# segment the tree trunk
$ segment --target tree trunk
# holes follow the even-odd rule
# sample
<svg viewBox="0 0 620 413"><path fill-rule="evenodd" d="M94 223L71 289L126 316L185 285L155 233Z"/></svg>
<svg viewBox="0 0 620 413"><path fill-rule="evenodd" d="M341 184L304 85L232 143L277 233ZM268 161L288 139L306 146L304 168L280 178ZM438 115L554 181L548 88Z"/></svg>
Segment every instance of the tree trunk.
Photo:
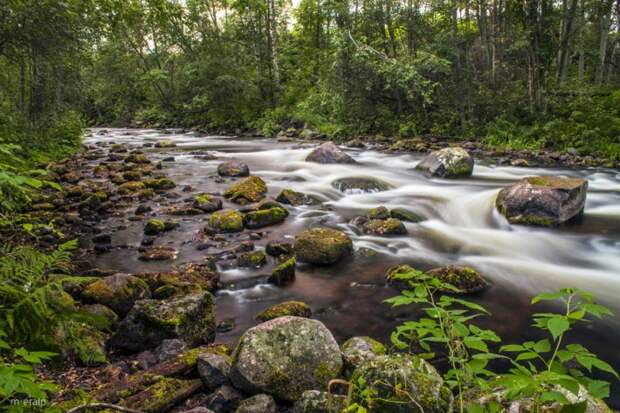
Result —
<svg viewBox="0 0 620 413"><path fill-rule="evenodd" d="M600 31L599 52L599 64L596 71L595 78L595 84L598 86L602 84L603 77L607 61L606 56L607 58L608 39L611 22L611 7L614 0L606 1L603 6Z"/></svg>

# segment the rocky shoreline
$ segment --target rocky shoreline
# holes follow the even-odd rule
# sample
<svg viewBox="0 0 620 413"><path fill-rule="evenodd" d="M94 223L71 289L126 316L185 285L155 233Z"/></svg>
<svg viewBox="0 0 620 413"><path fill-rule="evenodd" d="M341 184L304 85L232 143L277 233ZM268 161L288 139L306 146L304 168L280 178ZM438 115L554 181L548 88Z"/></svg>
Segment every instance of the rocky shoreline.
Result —
<svg viewBox="0 0 620 413"><path fill-rule="evenodd" d="M331 265L353 254L353 242L344 232L326 227L309 228L296 235L294 241L270 240L263 252L251 242L265 236L260 229L283 222L289 216L287 205L311 205L321 201L287 188L274 199L266 198L267 184L244 164L236 162L220 163L217 179L229 184L223 193L197 193L190 187L179 188L166 174L166 162L153 163L144 151L111 141L87 147L70 159L47 167L64 192L47 189L34 201L29 217L33 226L31 240L48 249L67 239L80 238L80 246L75 254L75 270L86 279L66 286L66 304L106 320L105 327L98 328L84 323L76 329L89 344L89 349L63 348L67 366L62 372L40 371L65 386L55 402L67 411L92 403L109 403L148 413L173 412L212 413L277 412L311 413L328 412L328 403L341 410L346 403L341 382L357 383L362 377L368 384L407 376L407 386L402 395L381 387L375 389L381 397L400 407L393 411L390 403L376 407L378 412L449 412L455 407L452 395L435 369L425 361L390 353L384 345L368 337L354 337L339 345L331 333L320 321L312 319L311 309L302 302L283 302L256 315L257 325L244 333L237 343L217 343L217 334L229 327L215 321L214 293L222 287L216 265L220 261L233 262L235 266L261 267L269 262L273 268L267 282L280 286L294 281L296 262L320 266ZM101 225L107 218L133 210L130 220L144 222L144 237L138 251L141 260L171 262L167 271L127 274L93 267L93 256L126 246L111 245L110 229ZM424 151L438 149L418 165L421 172L440 177L465 177L472 174L475 148L445 149L441 142L427 144L412 140L398 142L380 149ZM520 222L539 225L557 225L580 214L586 197L565 196L564 182L526 182L525 196L533 191L547 194L530 220L524 219ZM192 238L197 248L213 247L219 251L205 255L203 261L172 265L176 250L158 242L177 226L179 216L209 215L202 230ZM352 222L363 232L384 236L407 234L403 222L419 219L408 212L379 207ZM485 288L487 283L470 269L448 266L434 270L434 274L472 294ZM356 162L330 141L311 151L306 160L321 163L351 163ZM382 190L381 181L357 180L337 183L338 189ZM519 215L519 207L532 213L530 205L520 205L518 193L515 200L497 206L509 218ZM552 201L568 208L560 217L548 217ZM160 140L154 147L175 147L172 141ZM389 269L387 283L402 268ZM333 397L326 392L330 383L336 387Z"/></svg>

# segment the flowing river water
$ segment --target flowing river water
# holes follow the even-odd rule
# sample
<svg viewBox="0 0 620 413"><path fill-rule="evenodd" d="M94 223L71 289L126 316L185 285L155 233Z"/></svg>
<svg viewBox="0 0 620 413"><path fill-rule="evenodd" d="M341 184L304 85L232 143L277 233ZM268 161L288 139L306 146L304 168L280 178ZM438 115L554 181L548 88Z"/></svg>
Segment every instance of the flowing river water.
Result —
<svg viewBox="0 0 620 413"><path fill-rule="evenodd" d="M219 193L232 183L232 179L217 179L217 164L227 160L238 160L248 164L252 174L264 179L269 188L268 195L274 197L285 187L316 196L324 202L317 206L286 207L291 214L283 224L265 228L266 236L253 242L262 249L270 239L291 239L306 227L319 224L340 228L354 240L355 255L350 259L328 268L298 265L295 282L282 288L262 282L276 262L257 270L241 269L220 263L221 280L227 287L216 292L216 313L218 321L234 318L235 326L230 332L218 334L217 341L232 341L255 323L254 316L271 305L293 298L310 304L315 318L324 322L339 341L355 335L369 335L388 343L390 330L403 321L417 315L416 309L392 308L382 302L397 293L384 282L385 269L396 264L408 264L423 270L447 264L463 264L477 269L492 285L485 292L471 298L486 307L493 314L480 322L496 331L507 344L540 336L531 327L531 314L544 308L530 305L530 299L535 294L569 286L591 291L601 303L620 315L620 173L614 170L525 168L499 166L477 158L472 178L457 180L430 179L413 169L423 155L384 153L370 149L345 149L359 164L324 165L303 161L314 144L181 133L164 134L157 130L108 129L106 135L94 128L86 139L87 144L122 143L144 150L154 162L172 156L175 162L163 162L165 174L177 183L177 193L184 198L200 192ZM588 179L589 187L584 219L580 222L555 229L512 226L494 209L495 196L500 188L532 175L576 176ZM125 246L97 256L96 263L98 267L133 273L168 269L171 262L139 262L137 249L143 237L143 222L128 220L134 209L103 222L107 230L112 231L113 245ZM349 222L352 218L380 205L407 208L427 218L419 223L406 223L408 235L386 237L362 234ZM582 343L620 370L620 316L585 324L571 333L571 339ZM197 249L192 240L205 223L208 215L176 217L182 225L156 240L156 244L171 246L179 250L175 263L200 260L213 251ZM346 177L371 177L389 183L393 189L372 193L344 193L330 185L334 180ZM143 148L143 144L164 140L173 140L177 147L164 149ZM620 386L615 386L613 405L620 403ZM198 154L208 152L217 158L210 160ZM192 192L182 193L180 188L190 184ZM225 200L224 208L239 208ZM248 239L247 231L237 237Z"/></svg>

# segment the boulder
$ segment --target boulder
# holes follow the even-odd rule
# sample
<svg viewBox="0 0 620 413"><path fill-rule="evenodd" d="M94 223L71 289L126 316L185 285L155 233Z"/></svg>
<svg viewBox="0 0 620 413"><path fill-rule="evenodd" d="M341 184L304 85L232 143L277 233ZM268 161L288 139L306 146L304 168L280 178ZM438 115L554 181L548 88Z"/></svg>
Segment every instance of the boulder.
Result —
<svg viewBox="0 0 620 413"><path fill-rule="evenodd" d="M334 180L331 184L334 188L344 193L369 193L386 191L392 188L390 184L375 178L367 177L348 177Z"/></svg>
<svg viewBox="0 0 620 413"><path fill-rule="evenodd" d="M435 151L430 153L417 164L416 169L423 171L429 176L445 178L458 178L471 176L473 172L474 161L467 151L459 147L450 147Z"/></svg>
<svg viewBox="0 0 620 413"><path fill-rule="evenodd" d="M166 221L158 219L153 218L148 220L144 228L144 235L157 235L165 231L171 230L175 228L179 225L178 222L172 221Z"/></svg>
<svg viewBox="0 0 620 413"><path fill-rule="evenodd" d="M238 211L232 210L224 210L215 212L209 217L208 224L209 228L216 232L223 233L227 233L238 232L242 231L244 227L243 222L243 217Z"/></svg>
<svg viewBox="0 0 620 413"><path fill-rule="evenodd" d="M102 320L102 323L97 323L97 327L101 330L115 329L119 322L119 318L117 314L107 306L100 304L92 304L88 305L85 305L80 308L80 310L97 318Z"/></svg>
<svg viewBox="0 0 620 413"><path fill-rule="evenodd" d="M352 241L344 232L329 228L322 227L320 228L313 228L302 232L295 238L294 249L296 257L299 261L314 264L325 265L332 264L351 254L353 250L353 245Z"/></svg>
<svg viewBox="0 0 620 413"><path fill-rule="evenodd" d="M337 147L333 142L329 141L324 143L314 150L306 157L305 161L325 164L354 164L356 161Z"/></svg>
<svg viewBox="0 0 620 413"><path fill-rule="evenodd" d="M384 206L380 206L370 210L368 213L368 217L371 219L380 219L382 220L390 218L390 211Z"/></svg>
<svg viewBox="0 0 620 413"><path fill-rule="evenodd" d="M258 394L242 401L239 405L235 413L277 413L277 406L272 396L265 394Z"/></svg>
<svg viewBox="0 0 620 413"><path fill-rule="evenodd" d="M308 318L313 314L310 308L306 303L299 301L288 301L277 304L266 309L257 315L255 319L260 322L263 322L280 317L287 316L292 316Z"/></svg>
<svg viewBox="0 0 620 413"><path fill-rule="evenodd" d="M524 178L515 184L501 190L496 198L496 206L500 213L506 217L511 224L518 224L544 226L556 226L581 216L584 209L588 184L587 180L576 178L565 178L546 176Z"/></svg>
<svg viewBox="0 0 620 413"><path fill-rule="evenodd" d="M292 413L341 413L345 411L346 407L346 397L338 394L332 395L332 405L330 406L328 393L324 391L312 390L304 391L301 396L295 403L292 410Z"/></svg>
<svg viewBox="0 0 620 413"><path fill-rule="evenodd" d="M284 255L293 255L293 243L283 240L273 240L269 241L264 251L269 255L276 257Z"/></svg>
<svg viewBox="0 0 620 413"><path fill-rule="evenodd" d="M95 303L105 305L122 317L129 312L136 301L141 299L150 298L151 294L148 286L144 281L137 277L127 274L117 274L104 277L88 285L82 292L82 297L85 302Z"/></svg>
<svg viewBox="0 0 620 413"><path fill-rule="evenodd" d="M294 206L307 205L315 205L321 202L313 196L310 196L300 192L297 192L291 189L285 188L280 192L275 200L283 204L286 204Z"/></svg>
<svg viewBox="0 0 620 413"><path fill-rule="evenodd" d="M407 230L403 223L399 220L394 218L390 218L386 219L372 219L365 223L362 228L366 233L378 235L403 235L407 234Z"/></svg>
<svg viewBox="0 0 620 413"><path fill-rule="evenodd" d="M254 202L257 202L264 198L267 191L267 187L264 181L260 178L256 176L250 176L234 184L225 191L223 195L227 198L236 203L243 205Z"/></svg>
<svg viewBox="0 0 620 413"><path fill-rule="evenodd" d="M206 389L211 391L221 386L229 383L229 377L231 369L231 362L230 357L220 354L212 352L208 352L199 354L197 362L197 369Z"/></svg>
<svg viewBox="0 0 620 413"><path fill-rule="evenodd" d="M404 208L395 208L390 211L390 217L398 219L402 221L417 223L424 220L424 218L416 213Z"/></svg>
<svg viewBox="0 0 620 413"><path fill-rule="evenodd" d="M157 179L151 179L143 181L147 187L156 190L160 191L172 189L176 187L175 182L167 178L161 178Z"/></svg>
<svg viewBox="0 0 620 413"><path fill-rule="evenodd" d="M381 355L365 361L356 368L350 380L354 383L358 383L363 380L364 386L354 388L353 401L360 403L370 412L393 413L443 413L452 411L453 399L451 390L445 385L442 378L428 362L415 356L395 354L396 355ZM362 393L369 390L374 397L370 400L366 400Z"/></svg>
<svg viewBox="0 0 620 413"><path fill-rule="evenodd" d="M229 162L225 162L218 165L217 171L220 176L237 177L246 177L250 175L250 171L248 165L242 162L230 161Z"/></svg>
<svg viewBox="0 0 620 413"><path fill-rule="evenodd" d="M273 269L272 273L268 281L273 284L280 286L288 284L293 281L295 277L295 273L296 261L294 257L291 257L283 262Z"/></svg>
<svg viewBox="0 0 620 413"><path fill-rule="evenodd" d="M208 408L212 410L216 413L225 413L234 412L243 398L243 395L236 389L227 385L219 386L208 398L207 403Z"/></svg>
<svg viewBox="0 0 620 413"><path fill-rule="evenodd" d="M208 213L216 211L222 209L222 203L221 199L212 196L208 194L200 194L195 197L193 203L193 207L200 210Z"/></svg>
<svg viewBox="0 0 620 413"><path fill-rule="evenodd" d="M339 348L332 334L320 321L297 317L287 316L268 321L246 331L240 339L233 360L231 378L234 385L238 388L249 393L265 392L287 401L297 400L305 390L324 389L330 380L339 376L342 368L342 360Z"/></svg>
<svg viewBox="0 0 620 413"><path fill-rule="evenodd" d="M433 269L428 271L427 275L437 278L444 282L451 284L460 290L460 293L467 294L477 293L488 287L488 283L481 277L477 271L469 267L449 265Z"/></svg>
<svg viewBox="0 0 620 413"><path fill-rule="evenodd" d="M215 336L215 323L213 297L210 292L201 292L182 297L165 300L138 300L125 319L121 322L117 331L108 344L114 348L131 352L135 352L156 347L166 339L178 338L184 341L190 346L194 346L212 342Z"/></svg>
<svg viewBox="0 0 620 413"><path fill-rule="evenodd" d="M255 229L278 224L284 221L288 215L288 211L286 209L279 207L274 207L267 209L260 209L256 211L252 211L245 214L243 221L244 226L249 229Z"/></svg>
<svg viewBox="0 0 620 413"><path fill-rule="evenodd" d="M370 337L364 336L362 337L353 337L344 342L341 347L341 351L343 356L345 372L345 376L349 377L358 366L367 360L371 360L380 355L385 355L387 351L384 345Z"/></svg>

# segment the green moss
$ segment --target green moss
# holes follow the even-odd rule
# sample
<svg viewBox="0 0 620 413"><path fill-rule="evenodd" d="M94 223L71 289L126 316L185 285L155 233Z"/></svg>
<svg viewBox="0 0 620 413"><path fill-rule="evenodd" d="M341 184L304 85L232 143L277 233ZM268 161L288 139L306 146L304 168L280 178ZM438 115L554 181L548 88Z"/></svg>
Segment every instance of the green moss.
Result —
<svg viewBox="0 0 620 413"><path fill-rule="evenodd" d="M252 202L257 202L264 198L267 191L267 187L265 183L261 178L254 176L250 176L233 185L224 192L224 196L232 201L240 204L244 204Z"/></svg>
<svg viewBox="0 0 620 413"><path fill-rule="evenodd" d="M251 251L249 252L241 253L237 259L237 264L242 267L249 267L258 268L262 266L266 263L266 254L262 251Z"/></svg>
<svg viewBox="0 0 620 413"><path fill-rule="evenodd" d="M288 211L280 207L273 207L268 209L262 209L245 214L243 220L244 226L250 229L255 229L267 226L278 224L284 221L288 215Z"/></svg>
<svg viewBox="0 0 620 413"><path fill-rule="evenodd" d="M123 194L129 194L137 192L145 189L146 188L143 182L137 181L129 181L131 182L126 182L121 184L119 188L119 192Z"/></svg>
<svg viewBox="0 0 620 413"><path fill-rule="evenodd" d="M576 188L580 186L584 183L584 179L574 178L566 178L550 176L537 176L533 177L524 178L532 185L551 188L564 189L571 189Z"/></svg>
<svg viewBox="0 0 620 413"><path fill-rule="evenodd" d="M123 173L123 178L128 181L138 181L142 178L142 173L138 170L131 170Z"/></svg>
<svg viewBox="0 0 620 413"><path fill-rule="evenodd" d="M146 224L144 229L144 233L147 235L157 235L162 232L166 230L166 224L163 220L157 219L149 219Z"/></svg>
<svg viewBox="0 0 620 413"><path fill-rule="evenodd" d="M209 217L208 224L210 228L218 232L227 233L234 232L238 232L242 231L244 227L243 222L243 217L238 211L232 210L224 210L215 212Z"/></svg>
<svg viewBox="0 0 620 413"><path fill-rule="evenodd" d="M264 322L276 318L284 316L295 316L309 318L312 313L310 308L307 304L300 301L287 301L268 308L256 316L256 321Z"/></svg>
<svg viewBox="0 0 620 413"><path fill-rule="evenodd" d="M140 153L132 153L126 158L125 158L124 162L129 163L143 164L150 163L150 160L144 154Z"/></svg>
<svg viewBox="0 0 620 413"><path fill-rule="evenodd" d="M386 219L390 217L390 213L388 209L384 206L381 206L374 208L369 211L368 216L371 219Z"/></svg>
<svg viewBox="0 0 620 413"><path fill-rule="evenodd" d="M273 270L271 275L268 281L276 285L282 285L286 284L290 282L294 279L295 275L295 270L296 262L295 258L290 258L279 265Z"/></svg>
<svg viewBox="0 0 620 413"><path fill-rule="evenodd" d="M400 220L393 218L389 218L387 219L372 219L364 225L364 230L369 233L380 235L405 235L407 231L404 225Z"/></svg>
<svg viewBox="0 0 620 413"><path fill-rule="evenodd" d="M353 247L352 241L344 232L329 228L313 228L303 232L296 237L294 247L296 257L301 261L321 265L332 264L343 258L343 257L352 253Z"/></svg>

